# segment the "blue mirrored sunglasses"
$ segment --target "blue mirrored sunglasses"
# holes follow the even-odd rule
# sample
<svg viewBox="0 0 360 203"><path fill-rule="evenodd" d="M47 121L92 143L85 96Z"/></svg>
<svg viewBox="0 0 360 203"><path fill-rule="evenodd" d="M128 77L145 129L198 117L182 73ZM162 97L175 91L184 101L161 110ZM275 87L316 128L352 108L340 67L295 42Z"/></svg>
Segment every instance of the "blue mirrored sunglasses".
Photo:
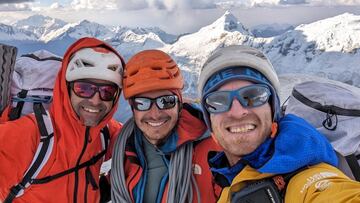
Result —
<svg viewBox="0 0 360 203"><path fill-rule="evenodd" d="M268 102L271 95L271 93L267 85L260 84L256 84L229 91L216 91L211 93L206 96L205 101L205 107L209 113L222 113L230 110L234 97L238 98L237 99L244 108L252 108L261 106Z"/></svg>

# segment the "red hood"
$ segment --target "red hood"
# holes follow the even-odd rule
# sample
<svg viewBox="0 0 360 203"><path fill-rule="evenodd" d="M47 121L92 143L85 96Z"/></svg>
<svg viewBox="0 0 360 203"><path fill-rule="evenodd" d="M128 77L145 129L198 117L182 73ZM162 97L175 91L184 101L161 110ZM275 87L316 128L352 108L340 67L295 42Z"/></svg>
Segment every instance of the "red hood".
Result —
<svg viewBox="0 0 360 203"><path fill-rule="evenodd" d="M67 83L65 77L67 66L73 53L83 48L102 46L107 48L111 50L118 55L121 59L124 67L125 67L125 63L122 57L118 54L116 50L107 44L101 41L94 38L82 38L70 46L66 52L63 58L62 65L59 71L55 82L54 91L53 102L50 111L55 124L57 125L56 129L55 134L60 135L71 135L72 137L81 135L81 139L83 136L86 128L79 119L75 111L73 110L67 88ZM94 138L96 135L110 120L113 116L118 106L118 102L116 101L112 109L100 123L96 126L91 128L90 135L90 139Z"/></svg>

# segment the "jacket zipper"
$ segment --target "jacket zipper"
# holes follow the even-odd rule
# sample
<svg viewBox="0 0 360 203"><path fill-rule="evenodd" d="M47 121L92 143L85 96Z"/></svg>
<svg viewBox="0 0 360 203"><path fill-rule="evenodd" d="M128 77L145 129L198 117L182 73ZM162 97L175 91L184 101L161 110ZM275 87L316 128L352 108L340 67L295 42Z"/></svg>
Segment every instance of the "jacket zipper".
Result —
<svg viewBox="0 0 360 203"><path fill-rule="evenodd" d="M78 159L75 167L78 167L82 158L82 157L84 154L88 143L89 137L89 133L90 127L86 127L84 143L81 153ZM79 171L77 170L75 170L75 178L74 191L73 202L76 203L77 203L78 184L79 180Z"/></svg>

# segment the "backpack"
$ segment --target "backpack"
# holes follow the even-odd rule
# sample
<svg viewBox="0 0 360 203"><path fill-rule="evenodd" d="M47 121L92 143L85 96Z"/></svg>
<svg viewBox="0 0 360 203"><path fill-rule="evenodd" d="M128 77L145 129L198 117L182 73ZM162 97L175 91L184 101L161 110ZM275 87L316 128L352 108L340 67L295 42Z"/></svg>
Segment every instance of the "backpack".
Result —
<svg viewBox="0 0 360 203"><path fill-rule="evenodd" d="M34 112L33 107L33 103L41 103L47 110L51 102L53 93L53 88L57 74L61 66L62 59L59 57L45 50L40 50L30 54L23 55L16 60L15 67L11 82L11 97L12 107L9 113L9 120L13 120L17 119L21 116Z"/></svg>
<svg viewBox="0 0 360 203"><path fill-rule="evenodd" d="M52 152L54 145L53 127L51 117L47 110L52 100L53 88L59 68L61 67L61 58L45 50L41 50L30 54L23 55L16 60L14 71L11 82L11 102L8 116L8 120L15 120L26 114L34 113L37 123L41 138L35 154L31 163L24 175L22 180L11 188L10 192L3 203L10 203L16 198L24 194L24 190L32 184L43 184L72 173L83 168L93 165L106 154L110 138L109 131L106 125L101 131L102 151L98 154L94 156L89 160L77 166L53 175L38 179L37 176L46 164ZM90 178L90 182L94 188L98 187L91 174L87 174Z"/></svg>
<svg viewBox="0 0 360 203"><path fill-rule="evenodd" d="M346 175L355 180L360 181L360 89L343 83L329 80L323 82L311 81L301 83L294 86L286 107L285 112L287 114L291 113L303 118L315 127L319 131L328 138L337 153L339 160L339 169L343 171Z"/></svg>

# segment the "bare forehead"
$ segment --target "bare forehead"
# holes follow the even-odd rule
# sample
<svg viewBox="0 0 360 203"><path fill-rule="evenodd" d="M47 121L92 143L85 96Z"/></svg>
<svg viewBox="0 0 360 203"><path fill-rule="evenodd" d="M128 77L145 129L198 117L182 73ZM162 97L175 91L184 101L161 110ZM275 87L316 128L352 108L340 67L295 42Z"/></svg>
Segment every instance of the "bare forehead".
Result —
<svg viewBox="0 0 360 203"><path fill-rule="evenodd" d="M245 80L232 80L228 82L227 82L221 86L218 90L231 90L238 89L242 87L248 86L253 84L255 83Z"/></svg>
<svg viewBox="0 0 360 203"><path fill-rule="evenodd" d="M169 90L154 90L156 91L152 91L136 95L136 97L143 97L154 98L165 95L174 95L174 93Z"/></svg>

